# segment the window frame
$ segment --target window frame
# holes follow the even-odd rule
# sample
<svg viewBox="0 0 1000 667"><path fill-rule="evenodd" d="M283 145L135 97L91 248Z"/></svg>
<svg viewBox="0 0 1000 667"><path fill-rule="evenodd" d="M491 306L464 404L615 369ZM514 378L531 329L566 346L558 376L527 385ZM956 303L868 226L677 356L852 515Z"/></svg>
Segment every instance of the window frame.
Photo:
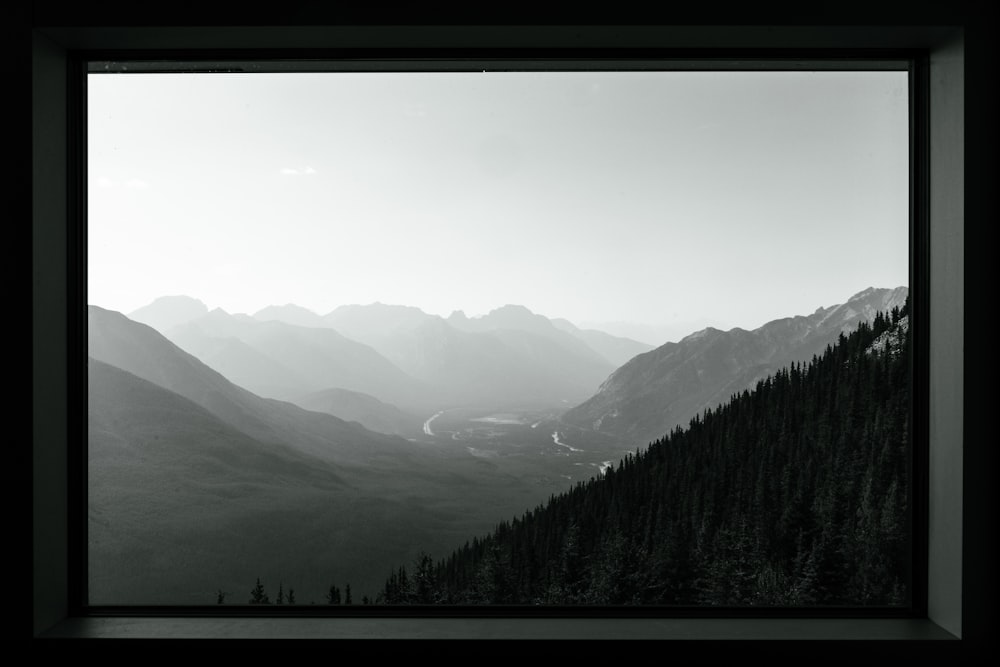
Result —
<svg viewBox="0 0 1000 667"><path fill-rule="evenodd" d="M819 619L673 619L668 627L654 619L631 620L613 633L636 637L741 637L798 638L873 637L928 640L961 636L961 596L962 548L962 534L954 541L955 516L962 524L962 494L953 490L962 487L962 356L960 346L929 348L932 380L943 384L929 392L931 502L929 509L929 580L926 619L871 619L834 623ZM963 34L957 29L883 29L871 33L831 28L789 29L782 43L770 30L747 28L733 32L733 43L760 53L781 44L802 54L803 34L821 35L820 45L849 55L883 48L916 49L927 54L930 77L944 76L929 88L932 121L928 127L932 154L945 156L931 164L928 175L915 174L920 192L931 195L928 243L933 247L926 296L930 303L930 338L962 339L962 298L964 286L956 266L963 266L962 238L964 173L950 164L962 154L948 140L962 136L962 102L947 97L948 85L962 85ZM273 619L244 619L228 627L220 618L207 623L191 618L91 618L66 594L77 585L72 560L64 558L80 525L79 504L69 502L86 491L66 483L73 464L63 468L73 433L80 433L84 410L66 410L63 423L39 424L38 399L60 395L58 359L42 362L35 353L35 533L34 634L52 636L120 636L140 626L146 635L167 637L182 634L285 633ZM106 49L137 49L145 53L197 47L206 34L195 29L150 29L146 32L111 28L40 28L33 35L35 129L34 138L35 180L34 235L65 233L67 216L80 212L85 189L68 167L76 157L66 151L74 145L74 125L66 112L82 100L73 98L73 78L80 75L78 50L87 50L89 59ZM310 636L408 637L428 633L454 637L497 636L593 636L595 620L609 628L626 619L581 619L575 624L565 619L549 619L533 631L518 619L400 619L372 618L367 626L358 619L298 619L298 632ZM35 340L46 350L85 344L84 325L58 306L80 300L82 287L67 270L65 258L78 250L81 239L70 236L35 247L35 272L50 275L35 291ZM330 29L218 29L207 32L213 43L240 48L267 40L301 45L304 37L321 43L334 38L363 49L373 42L390 47L414 38L430 46L462 40L460 31L387 29L373 37L372 30ZM680 44L690 49L718 45L710 29L663 29L660 34L640 31L647 43ZM485 31L486 38L502 45L525 35L525 30ZM542 45L581 40L554 27L539 38ZM588 38L599 45L610 35L596 28ZM39 323L56 323L43 340L38 340ZM62 378L73 376L63 354ZM958 383L958 400L943 385ZM935 476L935 461L941 462L946 477ZM447 57L448 51L435 48L429 54ZM44 526L52 514L64 521ZM39 200L43 189L52 194L48 201ZM54 171L37 168L48 160ZM53 494L40 502L40 490ZM241 51L224 51L228 59ZM713 58L730 52L713 50Z"/></svg>

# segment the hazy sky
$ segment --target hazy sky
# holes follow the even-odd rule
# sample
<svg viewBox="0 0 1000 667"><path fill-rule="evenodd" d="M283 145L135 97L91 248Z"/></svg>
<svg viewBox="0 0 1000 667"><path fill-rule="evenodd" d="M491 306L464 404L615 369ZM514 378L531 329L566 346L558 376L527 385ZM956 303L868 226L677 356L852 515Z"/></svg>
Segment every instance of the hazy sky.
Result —
<svg viewBox="0 0 1000 667"><path fill-rule="evenodd" d="M890 287L908 284L906 72L776 72L478 73L102 74L89 75L89 302L127 313L163 295L185 294L231 312L253 312L271 304L295 303L323 314L342 304L379 302L414 306L445 316L458 308L473 316L511 302L574 322L619 320L657 324L695 323L753 328L769 320L841 302L867 286Z"/></svg>

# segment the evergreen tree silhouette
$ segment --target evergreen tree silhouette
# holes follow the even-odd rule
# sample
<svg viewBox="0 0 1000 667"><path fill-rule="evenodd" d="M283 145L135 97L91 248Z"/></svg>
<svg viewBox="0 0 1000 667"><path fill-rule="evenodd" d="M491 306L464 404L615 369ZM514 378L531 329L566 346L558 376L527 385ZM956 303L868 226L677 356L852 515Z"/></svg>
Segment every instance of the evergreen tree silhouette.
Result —
<svg viewBox="0 0 1000 667"><path fill-rule="evenodd" d="M256 586L252 589L249 604L271 604L258 576L256 582Z"/></svg>

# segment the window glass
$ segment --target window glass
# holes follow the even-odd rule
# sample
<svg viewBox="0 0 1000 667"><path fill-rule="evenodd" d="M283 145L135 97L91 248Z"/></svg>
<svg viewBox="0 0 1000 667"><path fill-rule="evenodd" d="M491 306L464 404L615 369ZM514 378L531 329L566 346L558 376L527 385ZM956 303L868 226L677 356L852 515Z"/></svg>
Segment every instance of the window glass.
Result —
<svg viewBox="0 0 1000 667"><path fill-rule="evenodd" d="M338 604L489 604L905 607L910 604L909 115L906 71L475 72L96 73L88 75L87 185L89 600L93 605Z"/></svg>

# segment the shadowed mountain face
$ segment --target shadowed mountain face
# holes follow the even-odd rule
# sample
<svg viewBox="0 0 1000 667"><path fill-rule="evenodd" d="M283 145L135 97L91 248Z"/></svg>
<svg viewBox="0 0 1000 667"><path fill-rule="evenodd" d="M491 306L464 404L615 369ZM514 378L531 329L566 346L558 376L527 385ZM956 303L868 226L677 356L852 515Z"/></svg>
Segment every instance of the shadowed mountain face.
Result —
<svg viewBox="0 0 1000 667"><path fill-rule="evenodd" d="M551 494L551 487L496 473L490 463L470 455L458 456L439 445L411 443L401 438L377 434L329 415L257 396L233 384L147 326L129 320L121 314L91 306L89 310L89 341L90 573L94 604L213 604L218 590L230 593L230 602L244 603L256 577L262 577L273 594L279 581L298 590L300 604L320 597L330 584L351 582L356 592L373 594L392 563L412 561L421 549L439 553L495 524L498 516L511 515ZM485 499L470 505L472 496Z"/></svg>
<svg viewBox="0 0 1000 667"><path fill-rule="evenodd" d="M410 562L420 548L447 550L478 528L487 529L495 520L493 514L446 496L445 478L457 491L484 486L453 471L433 477L442 460L432 452L418 455L373 451L349 464L335 456L311 456L292 444L258 440L185 397L91 357L89 364L89 443L88 524L90 604L214 604L218 590L227 593L228 603L243 604L256 577L262 578L274 596L279 582L298 591L298 604L323 603L322 594L331 583L352 582L356 592L373 594L394 562ZM288 428L288 441L297 443L296 429ZM328 423L336 420L328 415L315 415Z"/></svg>
<svg viewBox="0 0 1000 667"><path fill-rule="evenodd" d="M564 423L625 438L643 444L661 437L679 425L685 425L694 416L727 400L734 394L750 387L760 379L793 361L807 361L834 342L842 332L852 331L860 321L871 321L879 310L886 311L902 306L908 293L907 287L893 289L867 289L853 296L844 304L818 309L812 315L791 317L772 321L753 331L734 329L726 332L710 328L691 334L677 343L669 343L636 357L610 375L595 396L562 415Z"/></svg>
<svg viewBox="0 0 1000 667"><path fill-rule="evenodd" d="M89 398L89 488L90 603L113 604L125 602L205 604L211 602L209 592L226 583L230 574L212 561L223 563L228 551L235 581L261 575L246 571L247 551L274 551L282 548L270 530L260 530L270 525L269 515L291 514L299 508L316 519L315 508L344 498L346 489L342 478L329 463L278 444L264 444L237 429L190 400L122 370L91 358L88 366ZM170 572L183 573L190 597L178 597L178 576ZM205 591L199 600L194 592Z"/></svg>

